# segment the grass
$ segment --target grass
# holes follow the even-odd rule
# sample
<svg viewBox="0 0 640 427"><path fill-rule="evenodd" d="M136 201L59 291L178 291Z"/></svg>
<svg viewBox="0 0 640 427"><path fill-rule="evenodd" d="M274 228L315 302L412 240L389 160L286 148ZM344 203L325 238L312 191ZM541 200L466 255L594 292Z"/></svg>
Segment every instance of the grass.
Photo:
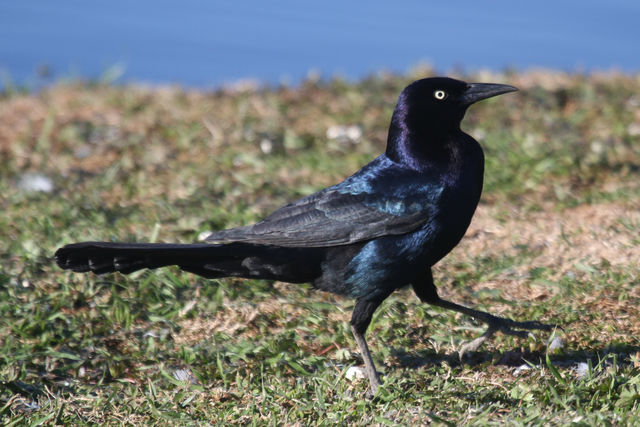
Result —
<svg viewBox="0 0 640 427"><path fill-rule="evenodd" d="M409 81L432 73L424 68L405 76L376 76L355 83L307 81L298 88L227 88L208 92L84 83L61 83L34 94L13 92L0 95L0 351L0 417L6 425L69 424L181 425L186 424L372 424L385 425L442 424L637 425L640 414L640 179L640 76L619 74L565 74L552 71L464 75L469 80L505 82L520 87L521 92L482 102L469 111L463 127L483 144L487 158L485 192L474 221L461 245L434 269L441 296L515 319L537 319L561 324L562 347L549 352L545 334L529 341L500 335L476 353L459 360L456 349L483 330L472 319L420 304L409 289L394 293L376 314L367 338L386 383L374 400L364 399L366 383L345 378L348 367L361 364L347 323L354 303L304 286L248 280L205 280L172 268L129 275L92 276L62 272L50 258L58 246L78 240L194 241L201 232L254 222L281 204L343 179L383 150L389 118L398 93ZM328 139L327 128L354 124L362 130L361 137ZM53 193L26 190L23 182L37 173L52 181Z"/></svg>

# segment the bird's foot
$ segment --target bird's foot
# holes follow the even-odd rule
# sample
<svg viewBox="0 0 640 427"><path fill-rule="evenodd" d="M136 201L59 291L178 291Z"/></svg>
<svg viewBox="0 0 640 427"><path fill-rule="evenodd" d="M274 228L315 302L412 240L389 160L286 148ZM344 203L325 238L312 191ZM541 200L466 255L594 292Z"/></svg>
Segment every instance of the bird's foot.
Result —
<svg viewBox="0 0 640 427"><path fill-rule="evenodd" d="M489 339L498 331L503 333L509 335L525 338L529 337L535 339L535 337L531 331L535 330L552 331L559 327L556 325L546 324L536 321L529 321L519 322L509 319L499 317L484 313L487 315L483 320L489 325L486 331L479 337L469 342L462 345L459 350L459 357L461 360L466 353L476 351Z"/></svg>
<svg viewBox="0 0 640 427"><path fill-rule="evenodd" d="M375 384L371 383L369 389L366 391L365 396L366 399L371 400L374 398L378 390L378 387L382 384Z"/></svg>
<svg viewBox="0 0 640 427"><path fill-rule="evenodd" d="M459 354L459 358L461 361L466 353L477 351L488 339L492 337L496 330L489 328L481 336L469 342L462 344L458 352Z"/></svg>
<svg viewBox="0 0 640 427"><path fill-rule="evenodd" d="M366 399L373 399L377 393L378 389L382 384L382 382L377 372L374 367L373 373L370 369L366 369L368 378L370 383L369 388L365 394Z"/></svg>

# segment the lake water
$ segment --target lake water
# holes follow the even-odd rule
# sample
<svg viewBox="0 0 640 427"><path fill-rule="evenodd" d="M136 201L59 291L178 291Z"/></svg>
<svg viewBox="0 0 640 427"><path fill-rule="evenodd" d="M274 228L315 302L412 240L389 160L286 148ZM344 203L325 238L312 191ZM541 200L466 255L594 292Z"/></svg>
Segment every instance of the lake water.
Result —
<svg viewBox="0 0 640 427"><path fill-rule="evenodd" d="M583 0L520 2L509 0L432 2L412 0L398 2L380 1L355 2L330 0L318 1L273 0L269 1L123 0L3 0L0 4L0 72L4 80L32 87L61 78L99 78L107 69L124 71L118 81L137 81L155 84L175 83L187 86L209 87L244 79L256 79L265 83L297 82L314 69L325 77L339 75L353 79L381 70L403 71L420 62L430 63L441 73L457 66L468 70L541 67L586 71L616 68L628 71L640 71L640 0L599 1Z"/></svg>

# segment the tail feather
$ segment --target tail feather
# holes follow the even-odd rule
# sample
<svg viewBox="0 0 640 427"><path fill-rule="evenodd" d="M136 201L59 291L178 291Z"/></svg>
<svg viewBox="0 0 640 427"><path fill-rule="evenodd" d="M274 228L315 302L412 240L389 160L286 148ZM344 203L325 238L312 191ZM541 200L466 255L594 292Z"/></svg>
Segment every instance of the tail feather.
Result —
<svg viewBox="0 0 640 427"><path fill-rule="evenodd" d="M57 250L55 254L55 260L61 268L71 270L75 272L92 272L96 274L119 272L126 274L145 268L152 269L170 265L177 265L184 266L186 270L199 268L208 259L213 260L223 258L238 259L237 247L232 251L230 247L208 244L161 244L139 243L83 242L82 242L67 245Z"/></svg>
<svg viewBox="0 0 640 427"><path fill-rule="evenodd" d="M145 268L152 269L176 264L183 270L208 278L216 278L232 276L237 277L271 279L297 283L312 282L322 274L321 265L326 256L326 248L293 248L238 242L219 244L206 243L200 244L174 244L87 242L68 244L55 252L55 260L60 268L80 272L91 272L98 274L117 272L128 274Z"/></svg>

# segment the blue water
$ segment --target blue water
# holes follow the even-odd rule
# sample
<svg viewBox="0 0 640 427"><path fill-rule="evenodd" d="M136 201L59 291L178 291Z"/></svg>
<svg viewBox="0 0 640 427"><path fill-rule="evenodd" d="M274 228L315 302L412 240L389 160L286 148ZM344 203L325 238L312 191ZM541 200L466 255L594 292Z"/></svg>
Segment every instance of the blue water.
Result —
<svg viewBox="0 0 640 427"><path fill-rule="evenodd" d="M19 84L34 87L59 78L97 78L116 65L124 70L119 82L137 81L155 84L176 83L181 85L207 87L249 78L268 83L296 83L314 69L325 77L337 75L355 79L379 70L403 71L420 62L430 63L441 73L456 67L471 70L481 68L491 69L545 67L567 70L591 71L615 68L630 71L640 71L640 0L581 0L521 2L510 0L480 1L474 0L430 1L335 1L253 0L219 1L173 0L1 0L0 5L0 73ZM45 68L49 77L40 76Z"/></svg>

